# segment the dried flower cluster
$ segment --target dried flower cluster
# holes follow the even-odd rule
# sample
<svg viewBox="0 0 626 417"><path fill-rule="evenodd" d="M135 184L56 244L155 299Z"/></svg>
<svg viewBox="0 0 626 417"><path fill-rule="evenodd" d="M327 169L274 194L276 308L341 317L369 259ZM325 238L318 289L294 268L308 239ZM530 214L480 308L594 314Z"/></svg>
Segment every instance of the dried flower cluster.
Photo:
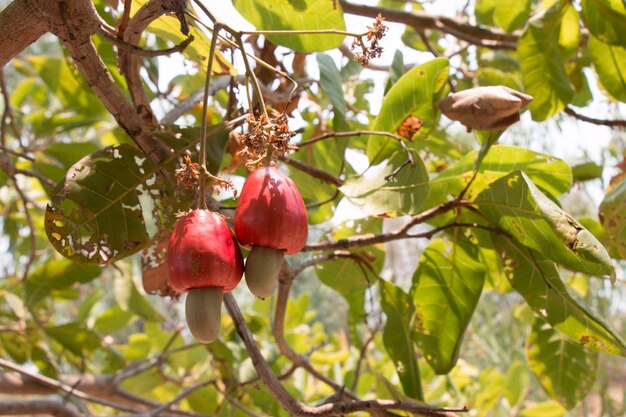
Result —
<svg viewBox="0 0 626 417"><path fill-rule="evenodd" d="M352 51L359 46L361 48L361 52L355 53L354 59L363 66L367 66L370 62L371 59L380 57L382 53L383 49L378 43L387 32L388 28L383 22L385 20L380 13L376 18L374 24L368 27L368 31L366 35L368 45L364 42L362 38L355 38L351 46Z"/></svg>
<svg viewBox="0 0 626 417"><path fill-rule="evenodd" d="M249 120L249 132L241 136L241 142L243 146L238 155L246 160L245 164L248 169L253 170L264 163L267 159L271 162L275 161L280 157L285 156L289 151L297 149L296 146L290 144L291 138L296 134L288 128L288 117L284 114L278 114L273 117L267 118L263 114L257 119L252 116Z"/></svg>
<svg viewBox="0 0 626 417"><path fill-rule="evenodd" d="M200 164L191 161L190 155L185 155L183 158L183 163L181 164L181 168L175 170L175 174L178 184L182 185L189 190L196 189L198 186L200 175L202 168ZM222 189L225 190L229 189L234 191L236 194L236 189L231 180L217 177L205 170L204 172L205 176L212 181L212 186L216 193L219 193Z"/></svg>

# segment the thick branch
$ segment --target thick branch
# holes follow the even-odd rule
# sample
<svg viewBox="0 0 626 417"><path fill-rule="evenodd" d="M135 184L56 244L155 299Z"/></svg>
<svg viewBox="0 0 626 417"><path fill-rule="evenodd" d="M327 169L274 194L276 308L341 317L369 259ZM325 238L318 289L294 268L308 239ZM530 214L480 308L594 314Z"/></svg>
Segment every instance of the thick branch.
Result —
<svg viewBox="0 0 626 417"><path fill-rule="evenodd" d="M0 415L32 415L41 414L62 417L80 417L83 415L60 402L47 400L30 400L32 401L15 402L17 401L5 402L0 402Z"/></svg>
<svg viewBox="0 0 626 417"><path fill-rule="evenodd" d="M0 69L19 53L46 33L49 29L45 22L40 15L33 10L32 2L28 0L13 0L0 14L0 37L1 41L0 54Z"/></svg>

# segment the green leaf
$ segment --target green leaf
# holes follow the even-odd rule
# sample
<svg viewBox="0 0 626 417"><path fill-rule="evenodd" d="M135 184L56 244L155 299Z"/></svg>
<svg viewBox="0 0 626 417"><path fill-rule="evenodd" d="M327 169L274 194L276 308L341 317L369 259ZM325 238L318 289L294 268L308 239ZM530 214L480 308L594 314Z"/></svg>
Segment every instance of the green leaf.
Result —
<svg viewBox="0 0 626 417"><path fill-rule="evenodd" d="M600 218L604 229L606 241L608 246L616 250L620 257L626 259L626 181L623 180L614 186L605 197L599 207Z"/></svg>
<svg viewBox="0 0 626 417"><path fill-rule="evenodd" d="M418 400L423 400L423 393L421 385L421 380L417 357L411 334L410 321L416 312L411 297L396 286L383 280L379 280L381 293L381 306L387 318L383 334L383 343L393 363L406 395Z"/></svg>
<svg viewBox="0 0 626 417"><path fill-rule="evenodd" d="M60 142L51 144L35 154L35 161L32 165L32 170L37 173L57 183L62 180L68 170L71 166L82 158L89 154L97 151L100 147L94 143L88 142L81 143L77 142L67 143ZM50 193L52 189L47 187L47 183L42 182L42 186Z"/></svg>
<svg viewBox="0 0 626 417"><path fill-rule="evenodd" d="M133 317L133 313L131 311L123 310L120 306L116 305L105 310L95 319L94 328L97 332L103 335L111 335L127 327L128 324Z"/></svg>
<svg viewBox="0 0 626 417"><path fill-rule="evenodd" d="M558 402L552 401L544 401L532 405L523 409L520 413L520 417L561 417L565 415L567 410L564 409Z"/></svg>
<svg viewBox="0 0 626 417"><path fill-rule="evenodd" d="M611 45L602 42L593 36L589 37L588 50L595 69L598 74L599 80L608 93L619 101L626 102L626 47Z"/></svg>
<svg viewBox="0 0 626 417"><path fill-rule="evenodd" d="M575 182L579 182L588 181L596 179L601 179L603 174L604 166L597 164L594 162L588 162L579 164L572 167L572 172L573 178Z"/></svg>
<svg viewBox="0 0 626 417"><path fill-rule="evenodd" d="M578 14L576 10L572 4L568 4L564 6L563 16L561 22L559 38L559 44L566 52L570 53L576 51L580 46L581 37L580 30L580 24Z"/></svg>
<svg viewBox="0 0 626 417"><path fill-rule="evenodd" d="M209 55L211 40L206 34L206 32L198 28L193 19L186 19L189 26L189 35L195 38L181 52L184 57L196 63L201 72L206 73L207 61ZM146 31L154 34L164 40L171 42L171 46L178 45L188 39L187 35L183 34L180 29L181 25L177 17L170 14L165 14L151 21ZM236 75L236 71L228 59L218 50L216 50L211 73L215 75L222 74ZM133 0L133 7L139 7L148 2L145 0Z"/></svg>
<svg viewBox="0 0 626 417"><path fill-rule="evenodd" d="M543 15L530 21L524 33L518 42L518 53L527 93L535 98L529 106L534 121L543 121L557 114L570 102L574 95L574 89L566 72L564 62L559 49L560 24L564 9L561 1L546 11Z"/></svg>
<svg viewBox="0 0 626 417"><path fill-rule="evenodd" d="M494 239L502 255L505 273L512 286L519 292L533 311L542 319L580 345L605 353L626 356L626 344L623 339L591 311L589 307L581 300L579 296L565 286L554 263L539 252L520 246L510 238L497 236Z"/></svg>
<svg viewBox="0 0 626 417"><path fill-rule="evenodd" d="M392 155L384 169L372 177L361 176L347 180L339 189L347 196L352 203L369 215L388 215L407 214L411 215L419 212L428 194L428 173L423 162L417 153L410 151L414 161L413 166L408 162L406 152L399 151Z"/></svg>
<svg viewBox="0 0 626 417"><path fill-rule="evenodd" d="M134 147L124 144L94 152L73 165L64 178L52 191L52 201L47 207L45 215L45 226L49 241L58 252L71 259L84 263L107 264L135 253L151 243L168 218L168 208L163 204L162 193L165 186L153 163Z"/></svg>
<svg viewBox="0 0 626 417"><path fill-rule="evenodd" d="M517 29L521 28L527 22L531 9L532 1L528 0L502 0L496 2L493 17L495 24L510 33Z"/></svg>
<svg viewBox="0 0 626 417"><path fill-rule="evenodd" d="M40 302L46 298L55 291L66 289L77 283L86 283L100 276L102 269L94 265L83 265L67 260L50 260L31 272L24 284L25 292L25 303L29 308L33 308Z"/></svg>
<svg viewBox="0 0 626 417"><path fill-rule="evenodd" d="M615 272L608 253L598 240L572 217L561 209L535 186L525 173L516 171L490 184L475 200L481 213L491 222L496 225L523 245L540 252L553 261L575 270L594 275L609 275L614 278Z"/></svg>
<svg viewBox="0 0 626 417"><path fill-rule="evenodd" d="M582 8L581 14L584 24L588 28L592 35L596 37L602 42L613 45L620 45L626 48L626 26L623 21L626 21L626 6L622 0L582 0L581 4Z"/></svg>
<svg viewBox="0 0 626 417"><path fill-rule="evenodd" d="M528 366L523 362L519 360L515 360L508 368L506 378L504 395L512 408L520 401L525 399L525 394L529 387L530 383L530 376L528 370Z"/></svg>
<svg viewBox="0 0 626 417"><path fill-rule="evenodd" d="M124 310L131 311L148 321L160 321L164 318L153 308L144 295L140 294L132 278L119 274L115 275L113 290L116 302Z"/></svg>
<svg viewBox="0 0 626 417"><path fill-rule="evenodd" d="M476 178L466 194L466 198L472 199L488 186L492 182L513 171L522 170L543 190L551 195L560 195L569 190L572 184L572 175L570 167L563 161L547 154L539 153L519 147L499 145L493 145L482 161ZM449 196L455 196L462 191L473 174L474 164L479 151L475 150L467 154L454 165L430 181L430 193L426 205L431 206L446 201Z"/></svg>
<svg viewBox="0 0 626 417"><path fill-rule="evenodd" d="M346 108L346 104L342 87L342 79L340 71L337 68L333 59L328 54L317 54L316 57L320 72L320 84L329 98L333 106L335 112L339 112L345 116Z"/></svg>
<svg viewBox="0 0 626 417"><path fill-rule="evenodd" d="M385 86L384 94L386 95L389 90L405 73L404 60L402 52L399 48L394 52L394 56L390 68L388 77L386 81Z"/></svg>
<svg viewBox="0 0 626 417"><path fill-rule="evenodd" d="M436 58L414 68L402 76L390 89L383 99L380 111L372 125L372 130L395 133L408 116L412 115L420 119L423 124L418 136L425 136L437 123L439 114L433 103L438 100L443 92L448 75L449 65L448 60L444 58ZM395 139L371 135L368 140L367 154L371 164L377 164L390 156L395 151L401 148Z"/></svg>
<svg viewBox="0 0 626 417"><path fill-rule="evenodd" d="M484 268L478 260L478 248L455 236L455 238L439 238L432 241L426 248L421 256L418 268L413 277L413 285L411 289L415 311L413 334L418 346L424 354L426 359L436 373L447 374L456 363L464 334L481 294L485 276Z"/></svg>
<svg viewBox="0 0 626 417"><path fill-rule="evenodd" d="M83 327L76 323L71 323L54 327L49 327L45 329L46 333L74 355L81 357L99 348L101 344L100 338L93 332Z"/></svg>
<svg viewBox="0 0 626 417"><path fill-rule="evenodd" d="M259 30L268 30L272 31L283 30L326 30L330 29L345 30L345 25L340 4L324 0L234 0L233 4L242 15ZM345 36L332 34L292 34L267 34L267 38L274 43L301 52L318 52L333 49L340 46Z"/></svg>
<svg viewBox="0 0 626 417"><path fill-rule="evenodd" d="M586 349L582 346L571 341L542 320L536 320L526 343L526 355L530 367L546 393L553 399L557 401L567 409L572 409L588 394L594 383L598 365L598 352Z"/></svg>
<svg viewBox="0 0 626 417"><path fill-rule="evenodd" d="M74 68L69 66L65 59L47 57L45 56L30 56L26 59L45 83L49 91L55 95L59 100L64 109L71 109L81 115L89 117L103 117L107 114L106 110L101 102Z"/></svg>

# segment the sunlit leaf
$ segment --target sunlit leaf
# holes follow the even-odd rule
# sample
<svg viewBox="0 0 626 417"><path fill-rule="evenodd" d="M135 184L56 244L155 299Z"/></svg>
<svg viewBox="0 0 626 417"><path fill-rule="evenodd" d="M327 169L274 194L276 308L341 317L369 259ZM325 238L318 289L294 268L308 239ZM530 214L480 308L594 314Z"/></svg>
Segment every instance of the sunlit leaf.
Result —
<svg viewBox="0 0 626 417"><path fill-rule="evenodd" d="M517 29L523 26L530 14L532 3L530 0L507 0L503 1L496 1L496 3L493 18L496 25L508 32L512 32Z"/></svg>
<svg viewBox="0 0 626 417"><path fill-rule="evenodd" d="M598 352L585 348L579 344L573 342L561 333L557 332L548 324L537 319L526 342L526 355L531 369L548 395L567 409L572 409L586 396L592 387L595 379L598 365Z"/></svg>
<svg viewBox="0 0 626 417"><path fill-rule="evenodd" d="M523 245L538 251L551 260L574 270L596 275L609 275L613 278L616 273L606 250L597 239L571 216L565 212L539 190L524 172L516 171L490 184L475 200L481 213L491 222L499 227Z"/></svg>
<svg viewBox="0 0 626 417"><path fill-rule="evenodd" d="M345 25L340 4L322 0L234 0L233 4L242 15L259 30L326 30L330 29L345 30ZM301 52L318 52L336 48L341 44L345 36L333 34L329 35L321 34L314 35L306 34L295 34L274 34L266 35L268 39L277 44Z"/></svg>
<svg viewBox="0 0 626 417"><path fill-rule="evenodd" d="M415 311L413 334L418 346L433 369L440 374L447 374L456 363L463 337L481 293L485 276L484 269L478 258L477 248L456 236L452 238L441 238L431 241L422 254L418 268L413 277L413 285L411 289Z"/></svg>
<svg viewBox="0 0 626 417"><path fill-rule="evenodd" d="M383 215L416 214L422 206L428 194L428 174L425 166L419 155L411 151L414 162L412 166L407 159L407 154L403 151L398 151L388 160L388 165L373 177L362 176L347 180L339 189L349 198L352 203L369 215Z"/></svg>
<svg viewBox="0 0 626 417"><path fill-rule="evenodd" d="M529 406L523 409L520 413L520 417L561 417L566 414L567 410L562 407L558 402L554 401L544 401Z"/></svg>
<svg viewBox="0 0 626 417"><path fill-rule="evenodd" d="M590 36L588 47L589 54L593 63L601 84L606 89L608 93L619 101L626 102L626 46L609 45L600 41L593 36Z"/></svg>
<svg viewBox="0 0 626 417"><path fill-rule="evenodd" d="M84 117L104 117L107 113L104 106L95 94L91 90L86 82L77 72L78 70L68 65L67 61L63 59L43 56L29 56L27 60L31 66L35 69L46 85L48 91L54 94L60 101L64 109L71 109Z"/></svg>
<svg viewBox="0 0 626 417"><path fill-rule="evenodd" d="M524 298L533 311L542 319L580 345L606 353L626 356L626 342L617 334L584 303L574 292L567 288L561 279L555 264L540 252L520 246L509 237L496 237L496 243L502 254L505 272L511 284ZM547 246L541 251L546 253Z"/></svg>
<svg viewBox="0 0 626 417"><path fill-rule="evenodd" d="M594 162L587 162L585 163L579 164L572 167L572 172L573 178L575 182L579 182L588 181L596 179L601 179L605 167Z"/></svg>
<svg viewBox="0 0 626 417"><path fill-rule="evenodd" d="M493 145L482 161L476 178L467 192L466 197L472 199L488 186L492 182L516 170L523 170L534 183L547 193L557 196L569 190L572 184L572 175L570 167L563 161L552 156L519 147L500 145ZM473 174L474 164L479 151L475 150L462 157L457 163L442 172L430 181L430 193L426 205L432 205L443 202L450 196L455 196L462 191Z"/></svg>
<svg viewBox="0 0 626 417"><path fill-rule="evenodd" d="M408 116L412 115L420 119L423 125L417 136L412 140L417 140L433 128L438 120L438 111L432 104L441 97L448 74L449 66L447 58L437 58L415 67L401 77L390 89L383 99L380 111L372 125L372 130L394 133ZM377 164L388 157L401 147L395 139L379 136L370 136L368 140L367 153L370 163Z"/></svg>
<svg viewBox="0 0 626 417"><path fill-rule="evenodd" d="M613 45L620 45L626 48L626 26L624 22L626 19L626 4L621 0L582 0L581 4L582 8L581 15L583 21L590 32L602 42Z"/></svg>
<svg viewBox="0 0 626 417"><path fill-rule="evenodd" d="M564 61L559 50L559 41L561 22L564 8L562 1L551 7L542 15L530 21L524 33L518 42L518 51L526 92L535 98L529 106L533 120L540 121L548 119L562 110L571 100L574 94L574 89L565 70Z"/></svg>
<svg viewBox="0 0 626 417"><path fill-rule="evenodd" d="M386 349L393 363L406 395L415 399L421 399L423 395L421 385L421 380L416 351L412 339L412 331L410 327L410 321L415 313L415 309L411 297L395 285L379 279L381 294L381 305L387 319L383 333L383 341Z"/></svg>

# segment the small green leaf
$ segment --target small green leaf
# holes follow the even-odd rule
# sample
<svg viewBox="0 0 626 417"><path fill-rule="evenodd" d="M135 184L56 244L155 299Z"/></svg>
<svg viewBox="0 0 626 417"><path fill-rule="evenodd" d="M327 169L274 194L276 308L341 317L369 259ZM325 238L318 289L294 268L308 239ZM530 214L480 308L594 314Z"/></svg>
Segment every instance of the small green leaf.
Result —
<svg viewBox="0 0 626 417"><path fill-rule="evenodd" d="M525 408L520 412L520 417L561 417L566 414L567 410L562 407L558 402L552 401L545 401L543 402L536 403Z"/></svg>
<svg viewBox="0 0 626 417"><path fill-rule="evenodd" d="M601 179L603 173L604 167L594 162L587 162L585 163L579 164L572 167L572 172L573 178L575 182L579 182L588 181L596 179Z"/></svg>
<svg viewBox="0 0 626 417"><path fill-rule="evenodd" d="M615 272L607 251L593 235L540 191L532 182L524 172L516 171L490 184L475 200L481 213L491 222L499 227L523 245L540 252L553 261L575 270L594 275L609 275L614 278Z"/></svg>
<svg viewBox="0 0 626 417"><path fill-rule="evenodd" d="M35 70L47 86L49 91L57 97L65 109L72 109L77 113L83 116L92 117L104 117L107 113L102 103L89 87L82 77L77 73L77 69L70 67L65 59L47 57L45 56L29 56L27 60Z"/></svg>
<svg viewBox="0 0 626 417"><path fill-rule="evenodd" d="M412 332L410 326L410 319L416 314L411 297L396 286L383 280L379 280L381 293L381 305L387 319L383 333L383 343L393 363L406 395L417 400L423 400L423 394L417 356L412 338Z"/></svg>
<svg viewBox="0 0 626 417"><path fill-rule="evenodd" d="M456 363L463 337L481 293L485 277L485 269L478 260L477 248L457 236L454 239L440 238L433 240L426 248L421 256L418 268L413 277L413 285L411 289L415 311L413 334L418 346L424 354L426 359L436 373L447 374Z"/></svg>
<svg viewBox="0 0 626 417"><path fill-rule="evenodd" d="M383 99L380 111L372 125L372 130L395 133L408 116L412 115L420 119L423 125L417 136L423 137L435 126L438 120L439 114L433 103L441 98L448 75L449 65L448 60L444 58L436 58L414 68L402 76L390 89ZM395 139L378 136L370 136L368 140L367 154L371 164L378 164L401 147ZM415 136L413 140L418 140Z"/></svg>
<svg viewBox="0 0 626 417"><path fill-rule="evenodd" d="M601 84L611 96L622 102L626 102L626 47L603 43L593 36L590 36L588 47L589 54L593 63Z"/></svg>
<svg viewBox="0 0 626 417"><path fill-rule="evenodd" d="M572 409L588 394L594 383L598 364L598 352L587 349L580 345L571 341L542 320L536 320L526 343L526 355L531 369L547 394L567 409Z"/></svg>
<svg viewBox="0 0 626 417"><path fill-rule="evenodd" d="M329 98L333 106L334 111L340 113L345 116L346 108L346 104L342 87L342 79L340 71L337 68L333 59L328 54L317 54L316 57L320 72L320 84Z"/></svg>
<svg viewBox="0 0 626 417"><path fill-rule="evenodd" d="M68 350L75 355L81 357L99 348L101 344L100 338L93 332L83 327L76 323L71 323L54 327L49 327L45 329L46 333Z"/></svg>
<svg viewBox="0 0 626 417"><path fill-rule="evenodd" d="M626 356L626 344L623 339L591 311L589 307L581 300L579 296L565 286L554 263L540 252L520 246L511 237L495 236L494 240L502 255L505 274L513 287L519 292L533 311L542 319L580 345L605 353ZM547 245L541 252L546 253Z"/></svg>
<svg viewBox="0 0 626 417"><path fill-rule="evenodd" d="M385 86L384 94L386 95L389 90L405 73L404 60L402 52L400 49L397 49L394 54L394 55L390 68L389 73Z"/></svg>
<svg viewBox="0 0 626 417"><path fill-rule="evenodd" d="M530 14L532 1L528 0L506 0L502 1L497 1L496 4L493 16L495 24L510 33L517 29L521 28L526 22Z"/></svg>
<svg viewBox="0 0 626 417"><path fill-rule="evenodd" d="M67 260L50 260L31 272L24 284L25 290L25 303L29 308L33 308L40 302L46 298L55 291L62 290L69 288L76 283L86 283L100 276L102 269L94 265L84 265Z"/></svg>
<svg viewBox="0 0 626 417"><path fill-rule="evenodd" d="M428 194L428 173L423 162L417 153L411 151L414 162L413 166L408 162L406 151L397 151L389 160L385 168L373 177L362 176L347 180L340 188L341 192L345 194L353 204L360 208L369 215L397 215L398 213L411 215L417 213L422 206Z"/></svg>
<svg viewBox="0 0 626 417"><path fill-rule="evenodd" d="M233 4L242 15L259 30L268 30L272 31L283 30L326 30L330 29L345 30L345 25L340 4L325 0L234 0ZM345 36L332 34L292 34L267 34L267 38L274 43L301 52L319 52L336 48L340 46Z"/></svg>
<svg viewBox="0 0 626 417"><path fill-rule="evenodd" d="M94 329L102 335L111 335L127 327L134 314L130 311L122 310L118 304L107 309L95 318Z"/></svg>
<svg viewBox="0 0 626 417"><path fill-rule="evenodd" d="M626 48L626 26L623 21L626 21L626 5L623 1L617 0L582 0L581 4L582 8L581 14L583 21L593 36L597 38L602 42L613 45L620 45Z"/></svg>
<svg viewBox="0 0 626 417"><path fill-rule="evenodd" d="M119 274L117 274L114 280L114 285L113 290L116 302L124 310L130 311L138 315L148 321L160 321L164 318L153 308L144 295L140 294L132 278Z"/></svg>
<svg viewBox="0 0 626 417"><path fill-rule="evenodd" d="M574 89L565 70L564 62L559 49L559 41L561 22L564 10L563 2L558 2L549 9L541 16L530 21L524 33L518 42L518 53L527 93L535 98L529 106L534 121L543 121L557 114L570 102L574 95Z"/></svg>
<svg viewBox="0 0 626 417"><path fill-rule="evenodd" d="M525 394L530 384L530 376L528 366L523 362L519 360L515 360L508 368L506 378L504 394L511 407L517 405L519 401L525 399Z"/></svg>

